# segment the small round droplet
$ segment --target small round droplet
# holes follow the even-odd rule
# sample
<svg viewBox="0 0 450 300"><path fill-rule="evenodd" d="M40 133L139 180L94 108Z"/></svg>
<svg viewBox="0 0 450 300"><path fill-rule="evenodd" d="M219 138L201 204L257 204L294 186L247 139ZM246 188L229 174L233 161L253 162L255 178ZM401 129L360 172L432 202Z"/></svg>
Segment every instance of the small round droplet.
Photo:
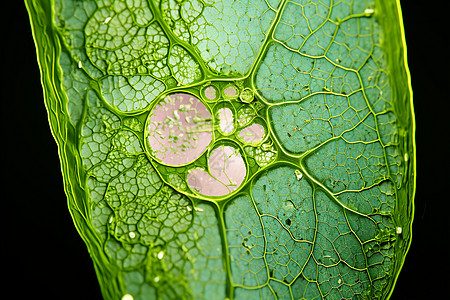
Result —
<svg viewBox="0 0 450 300"><path fill-rule="evenodd" d="M234 118L233 113L231 109L226 107L223 107L218 110L217 114L219 121L219 127L221 132L226 135L232 133L234 129Z"/></svg>
<svg viewBox="0 0 450 300"><path fill-rule="evenodd" d="M157 254L157 258L160 260L164 257L164 253L165 252L161 251Z"/></svg>
<svg viewBox="0 0 450 300"><path fill-rule="evenodd" d="M239 132L238 136L244 143L249 144L257 144L263 140L265 133L264 127L260 124L256 123L253 123L253 124L243 129Z"/></svg>
<svg viewBox="0 0 450 300"><path fill-rule="evenodd" d="M402 232L402 228L401 227L397 227L396 229L396 233L399 234L403 233Z"/></svg>
<svg viewBox="0 0 450 300"><path fill-rule="evenodd" d="M134 297L132 295L128 294L124 294L121 299L122 300L134 300Z"/></svg>
<svg viewBox="0 0 450 300"><path fill-rule="evenodd" d="M238 96L238 92L237 88L233 85L228 85L223 91L224 96L227 98L233 98Z"/></svg>
<svg viewBox="0 0 450 300"><path fill-rule="evenodd" d="M295 174L297 178L297 180L301 180L303 176L303 175L299 170L295 170Z"/></svg>
<svg viewBox="0 0 450 300"><path fill-rule="evenodd" d="M129 231L129 237L133 239L134 237L135 239L136 235L135 233L131 231L130 233Z"/></svg>
<svg viewBox="0 0 450 300"><path fill-rule="evenodd" d="M158 276L157 275L154 279L155 284L156 283L160 281L160 277Z"/></svg>
<svg viewBox="0 0 450 300"><path fill-rule="evenodd" d="M217 97L217 90L213 85L209 86L204 90L204 94L207 99L212 100L216 99Z"/></svg>
<svg viewBox="0 0 450 300"><path fill-rule="evenodd" d="M241 92L240 97L241 101L245 103L249 103L253 101L254 97L253 91L250 89L248 88L246 88Z"/></svg>

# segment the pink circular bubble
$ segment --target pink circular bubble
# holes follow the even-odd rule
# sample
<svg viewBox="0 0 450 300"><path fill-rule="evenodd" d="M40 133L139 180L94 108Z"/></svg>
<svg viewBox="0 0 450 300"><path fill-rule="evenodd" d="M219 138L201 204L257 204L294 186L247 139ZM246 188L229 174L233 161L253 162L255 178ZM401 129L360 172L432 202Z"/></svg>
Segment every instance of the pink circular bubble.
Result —
<svg viewBox="0 0 450 300"><path fill-rule="evenodd" d="M217 116L219 120L219 125L220 131L224 134L230 134L234 129L234 117L233 113L231 109L226 107L225 107L218 109Z"/></svg>
<svg viewBox="0 0 450 300"><path fill-rule="evenodd" d="M225 97L236 97L238 93L238 92L235 86L229 86L225 88L223 92L224 92Z"/></svg>
<svg viewBox="0 0 450 300"><path fill-rule="evenodd" d="M234 147L225 145L221 145L213 150L208 158L209 172L200 168L196 168L189 170L187 177L188 184L190 188L202 195L209 196L224 196L234 191L240 187L246 176L246 165L239 151Z"/></svg>
<svg viewBox="0 0 450 300"><path fill-rule="evenodd" d="M204 91L205 97L209 99L210 100L214 100L217 96L217 91L215 87L213 86L208 86Z"/></svg>
<svg viewBox="0 0 450 300"><path fill-rule="evenodd" d="M245 143L250 144L257 144L263 140L264 136L264 128L261 124L255 123L253 123L253 124L241 130L238 135Z"/></svg>
<svg viewBox="0 0 450 300"><path fill-rule="evenodd" d="M198 99L192 95L183 93L178 93L167 96L154 106L147 124L148 145L150 146L150 153L164 164L175 166L179 166L187 164L194 161L202 155L212 141L213 133L212 117L210 112L204 104Z"/></svg>

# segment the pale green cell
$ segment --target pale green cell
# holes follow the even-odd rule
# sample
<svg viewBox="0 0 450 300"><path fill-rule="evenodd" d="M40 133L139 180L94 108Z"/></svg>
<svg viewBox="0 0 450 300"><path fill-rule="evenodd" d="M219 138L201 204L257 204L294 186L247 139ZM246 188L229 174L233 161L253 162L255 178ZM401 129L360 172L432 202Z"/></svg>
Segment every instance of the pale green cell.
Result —
<svg viewBox="0 0 450 300"><path fill-rule="evenodd" d="M381 55L379 47L375 47L372 55L364 65L359 72L365 89L365 95L372 108L375 113L381 113L386 112L392 109L392 104L390 100L392 98L391 89L386 71L384 70L385 64L383 60L377 56Z"/></svg>
<svg viewBox="0 0 450 300"><path fill-rule="evenodd" d="M114 261L117 266L123 269L129 269L134 268L143 263L146 257L148 247L140 244L125 244L125 246L120 242L115 239L108 239L105 243L105 253L110 259Z"/></svg>
<svg viewBox="0 0 450 300"><path fill-rule="evenodd" d="M138 138L135 134L130 131L126 130L121 130L115 135L113 141L112 139L112 144L115 149L119 149L125 153L131 155L135 155L143 153L143 149Z"/></svg>
<svg viewBox="0 0 450 300"><path fill-rule="evenodd" d="M291 287L292 295L294 299L312 299L310 300L318 299L322 299L319 288L318 287L316 282L312 282L307 280L302 276L300 276L292 283Z"/></svg>
<svg viewBox="0 0 450 300"><path fill-rule="evenodd" d="M94 93L88 93L88 110L81 131L81 139L82 137L80 152L84 167L88 170L94 165L105 159L110 148L110 138L112 137L116 130L120 128L120 119L114 114L102 106L99 99L95 95Z"/></svg>
<svg viewBox="0 0 450 300"><path fill-rule="evenodd" d="M146 108L155 98L165 90L165 85L160 81L150 76L133 76L128 78L123 76L108 76L101 80L101 86L102 94L107 103L108 103L115 108L123 112L130 112Z"/></svg>
<svg viewBox="0 0 450 300"><path fill-rule="evenodd" d="M317 223L318 234L316 238L313 256L318 265L318 282L322 295L330 297L335 297L339 295L344 298L351 298L369 289L370 279L367 269L366 254L354 231L351 232L346 216L353 214L344 212L342 208L322 191L318 190L315 194L317 217L318 225ZM354 218L365 218L365 217L353 215ZM353 230L358 229L354 226Z"/></svg>
<svg viewBox="0 0 450 300"><path fill-rule="evenodd" d="M275 160L277 155L277 152L275 148L266 144L263 144L258 147L246 146L244 149L245 153L250 157L254 158L257 164L261 167L267 166Z"/></svg>
<svg viewBox="0 0 450 300"><path fill-rule="evenodd" d="M371 53L372 49L374 43L379 43L377 36L372 33L376 24L370 20L365 18L350 18L340 24L326 55L330 60L344 67L356 70L363 66L363 65Z"/></svg>
<svg viewBox="0 0 450 300"><path fill-rule="evenodd" d="M182 40L189 43L190 35L185 19L189 19L189 23L192 20L189 18L195 18L201 12L201 7L197 7L198 5L198 1L189 1L184 2L172 1L167 1L163 0L165 1L161 1L161 9L162 17L165 22L171 29L174 34ZM200 10L200 11L194 11L193 6Z"/></svg>
<svg viewBox="0 0 450 300"><path fill-rule="evenodd" d="M266 52L261 64L258 68L255 77L255 83L259 93L267 102L272 103L291 101L298 101L312 94L324 92L332 92L344 95L349 95L359 90L361 87L358 77L354 71L345 70L336 65L324 58L312 58L287 49L279 43L271 43Z"/></svg>
<svg viewBox="0 0 450 300"><path fill-rule="evenodd" d="M295 168L281 166L272 168L265 172L254 182L252 190L252 196L255 202L263 224L267 245L265 258L268 264L269 272L270 276L279 280L290 282L299 275L312 249L312 243L314 239L315 216L314 212L312 194L312 187L306 179L298 180Z"/></svg>
<svg viewBox="0 0 450 300"><path fill-rule="evenodd" d="M315 56L319 56L324 54L330 42L332 41L335 25L327 21L331 1L320 1L315 3L310 1L298 1L294 2L288 2L286 6L285 11L281 17L280 22L277 26L274 33L274 37L288 47L301 53Z"/></svg>
<svg viewBox="0 0 450 300"><path fill-rule="evenodd" d="M394 204L394 191L395 189L393 183L390 181L384 181L379 184L364 190L356 192L345 192L341 194L337 197L341 203L347 207L357 211L364 214L370 214L378 212L390 213L393 212ZM358 164L361 166L360 160L358 158Z"/></svg>
<svg viewBox="0 0 450 300"><path fill-rule="evenodd" d="M187 51L183 48L179 46L175 46L171 49L169 58L168 63L172 70L173 75L178 82L183 85L189 84L199 80L202 75L199 65Z"/></svg>
<svg viewBox="0 0 450 300"><path fill-rule="evenodd" d="M134 117L129 117L124 119L124 125L135 132L142 132L144 124L143 126L143 123L141 121Z"/></svg>
<svg viewBox="0 0 450 300"><path fill-rule="evenodd" d="M167 270L172 272L173 277L181 279L189 285L191 297L198 299L225 299L225 272L222 260L222 243L219 232L217 219L214 210L210 205L204 204L200 204L196 208L192 226L183 234L179 238L168 245L168 253L173 257L172 262L168 263ZM176 280L170 283L177 284Z"/></svg>
<svg viewBox="0 0 450 300"><path fill-rule="evenodd" d="M250 197L246 195L242 195L237 197L228 204L224 213L225 225L227 229L227 235L228 249L231 262L231 271L233 283L249 287L259 286L267 283L268 279L267 267L264 260L265 246L265 237L261 222Z"/></svg>
<svg viewBox="0 0 450 300"><path fill-rule="evenodd" d="M137 25L142 26L147 26L153 18L153 14L150 9L146 0L127 0L125 1L127 6L130 10L134 21Z"/></svg>
<svg viewBox="0 0 450 300"><path fill-rule="evenodd" d="M100 163L96 163L89 171L89 173L101 182L107 182L118 175L123 171L133 166L137 158L135 155L141 154L143 151L142 147L137 136L129 131L118 131L111 139L109 138L102 140L102 135L94 135L94 137L98 137L95 142L99 144L101 149L105 149L108 153ZM82 148L89 144L90 139L85 137L82 141Z"/></svg>
<svg viewBox="0 0 450 300"><path fill-rule="evenodd" d="M66 49L62 49L62 54L60 58L62 64L75 64L79 69L81 61L81 67L92 77L97 78L101 76L102 72L92 65L87 56L84 45L85 45L84 27L88 19L92 16L96 9L96 5L95 1L83 1L80 5L76 5L72 2L68 1L55 0L55 9L56 13L54 15L55 24L59 30L64 31L65 36L64 43L67 47ZM65 56L67 50L73 57L73 62L67 62ZM76 106L73 104L69 103L69 106ZM71 101L75 101L75 99L71 99Z"/></svg>
<svg viewBox="0 0 450 300"><path fill-rule="evenodd" d="M151 297L149 298L156 297L156 291L155 287L145 280L145 275L143 270L137 269L132 271L124 272L123 278L126 289L126 293L133 296L134 299L143 299L146 297Z"/></svg>
<svg viewBox="0 0 450 300"><path fill-rule="evenodd" d="M158 78L165 78L171 75L167 64L167 59L169 48L169 42L160 25L156 22L152 22L148 26L143 27L134 21L146 23L151 16L145 14L138 18L129 10L125 3L121 2L116 2L112 6L107 5L99 7L87 23L84 31L86 38L86 53L95 66L107 74L122 75L149 74ZM141 7L138 11L145 9Z"/></svg>
<svg viewBox="0 0 450 300"><path fill-rule="evenodd" d="M273 292L269 287L270 286L264 286L264 287L257 289L246 289L238 287L234 289L234 298L237 299L248 299L273 300L277 299Z"/></svg>
<svg viewBox="0 0 450 300"><path fill-rule="evenodd" d="M290 229L287 229L281 221L271 216L264 216L261 218L264 225L264 229L266 241L266 251L265 258L267 262L270 277L290 284L300 273L312 249L312 245L311 241L303 240L308 237L302 236L299 232L305 231L302 228L295 233L296 237L292 237ZM303 224L300 225L309 226Z"/></svg>
<svg viewBox="0 0 450 300"><path fill-rule="evenodd" d="M67 108L72 124L77 125L83 113L84 103L89 85L89 78L85 75L83 71L79 70L78 66L73 62L71 60L67 52L61 52L60 63L63 72L71 75L63 77L63 85L65 89L68 100Z"/></svg>
<svg viewBox="0 0 450 300"><path fill-rule="evenodd" d="M108 237L108 228L109 220L113 212L107 204L104 199L104 194L107 187L107 183L99 182L94 177L90 177L87 182L88 190L88 194L90 197L92 204L92 219L93 225L95 229L104 240Z"/></svg>
<svg viewBox="0 0 450 300"><path fill-rule="evenodd" d="M369 115L369 109L364 103L360 104L361 97L354 96L350 97L328 94L318 94L310 97L299 103L289 103L270 107L269 114L271 121L271 127L278 141L283 148L289 152L295 154L301 154L322 144L333 138L341 136L346 140L350 142L363 141L361 142L373 141L377 139L377 135L375 131L375 123L373 115Z"/></svg>
<svg viewBox="0 0 450 300"><path fill-rule="evenodd" d="M325 23L317 28L315 32L309 36L305 42L304 41L299 50L301 53L313 56L324 56L331 43L335 34L337 26L336 24L329 21Z"/></svg>
<svg viewBox="0 0 450 300"><path fill-rule="evenodd" d="M375 118L372 114L368 114L366 118L356 125L353 130L345 132L342 136L345 141L350 142L360 142L367 143L374 142L378 140L378 135L376 131L376 125Z"/></svg>
<svg viewBox="0 0 450 300"><path fill-rule="evenodd" d="M371 186L385 179L388 174L388 170L383 148L379 142L366 143L347 143L342 139L338 139L329 142L320 148L313 154L309 155L305 160L305 165L310 171L315 178L331 191L335 193L347 190L360 190ZM366 165L359 165L357 159L362 156L368 160Z"/></svg>
<svg viewBox="0 0 450 300"><path fill-rule="evenodd" d="M252 0L245 2L226 0L228 1L207 1L202 14L188 24L192 37L192 42L199 51L201 56L210 68L222 74L239 74L243 75L249 72L266 38L271 25L277 13L269 7L266 1L258 0ZM274 3L273 8L277 7L278 3ZM241 43L246 40L248 43Z"/></svg>
<svg viewBox="0 0 450 300"><path fill-rule="evenodd" d="M276 299L291 299L290 290L288 285L284 283L278 282L280 281L271 280L269 284L273 291L275 296L278 298Z"/></svg>

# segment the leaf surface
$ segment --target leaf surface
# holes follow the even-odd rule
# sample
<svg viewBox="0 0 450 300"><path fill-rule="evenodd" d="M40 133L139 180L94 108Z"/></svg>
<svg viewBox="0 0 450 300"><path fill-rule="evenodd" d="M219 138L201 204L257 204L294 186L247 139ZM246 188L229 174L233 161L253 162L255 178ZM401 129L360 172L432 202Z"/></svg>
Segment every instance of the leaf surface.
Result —
<svg viewBox="0 0 450 300"><path fill-rule="evenodd" d="M104 299L387 299L391 294L410 244L415 182L414 115L399 1L333 1L329 0L231 1L155 1L133 0L107 1L29 1L27 5L36 44L50 126L59 147L65 189L74 222L92 257Z"/></svg>

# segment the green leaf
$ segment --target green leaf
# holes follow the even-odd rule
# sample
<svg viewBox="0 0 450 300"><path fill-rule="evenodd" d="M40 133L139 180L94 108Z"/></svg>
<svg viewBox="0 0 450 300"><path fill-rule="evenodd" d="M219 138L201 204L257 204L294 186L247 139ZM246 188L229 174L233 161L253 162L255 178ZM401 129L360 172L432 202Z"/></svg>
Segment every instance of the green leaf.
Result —
<svg viewBox="0 0 450 300"><path fill-rule="evenodd" d="M148 1L142 0L96 1L27 1L42 78L45 100L52 132L58 145L68 205L76 227L91 254L104 299L389 299L409 248L414 207L415 177L414 112L399 1L386 0L338 2L323 0L273 1Z"/></svg>

